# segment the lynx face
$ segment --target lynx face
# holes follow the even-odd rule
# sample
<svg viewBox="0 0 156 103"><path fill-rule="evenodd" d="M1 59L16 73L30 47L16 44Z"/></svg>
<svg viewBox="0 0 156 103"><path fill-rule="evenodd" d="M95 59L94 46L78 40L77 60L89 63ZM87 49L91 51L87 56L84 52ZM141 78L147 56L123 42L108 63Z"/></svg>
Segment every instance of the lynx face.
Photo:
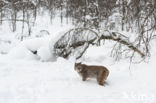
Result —
<svg viewBox="0 0 156 103"><path fill-rule="evenodd" d="M104 82L107 78L109 74L109 70L105 67L101 66L96 66L94 65L90 66L83 64L79 63L75 63L75 67L74 68L82 78L83 82L84 81L88 78L96 78L99 85L104 85L105 82Z"/></svg>
<svg viewBox="0 0 156 103"><path fill-rule="evenodd" d="M75 68L74 68L81 77L83 77L83 71L84 73L83 69L83 65L82 67L81 63L75 63Z"/></svg>
<svg viewBox="0 0 156 103"><path fill-rule="evenodd" d="M74 68L78 73L82 72L83 66L82 68L81 63L75 63L75 68Z"/></svg>

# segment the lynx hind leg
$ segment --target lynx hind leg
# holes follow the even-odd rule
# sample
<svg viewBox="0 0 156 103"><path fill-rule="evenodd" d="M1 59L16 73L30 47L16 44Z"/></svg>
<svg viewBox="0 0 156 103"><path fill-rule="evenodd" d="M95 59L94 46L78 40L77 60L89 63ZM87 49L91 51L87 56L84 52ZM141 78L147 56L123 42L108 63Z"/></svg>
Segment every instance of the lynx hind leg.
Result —
<svg viewBox="0 0 156 103"><path fill-rule="evenodd" d="M105 71L104 71L100 73L97 78L98 84L103 86L105 84L105 80L106 80L109 73Z"/></svg>
<svg viewBox="0 0 156 103"><path fill-rule="evenodd" d="M97 80L98 84L103 86L104 84L104 80L103 73L102 72L97 75Z"/></svg>
<svg viewBox="0 0 156 103"><path fill-rule="evenodd" d="M102 76L98 82L98 84L104 86L104 78Z"/></svg>

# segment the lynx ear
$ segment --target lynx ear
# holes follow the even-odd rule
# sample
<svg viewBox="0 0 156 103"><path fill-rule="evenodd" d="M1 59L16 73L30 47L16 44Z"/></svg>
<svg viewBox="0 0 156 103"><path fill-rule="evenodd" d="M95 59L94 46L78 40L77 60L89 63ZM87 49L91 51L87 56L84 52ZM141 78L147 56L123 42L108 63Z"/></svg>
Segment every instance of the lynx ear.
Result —
<svg viewBox="0 0 156 103"><path fill-rule="evenodd" d="M75 61L75 65L80 65L81 63L82 62L78 62L76 63Z"/></svg>

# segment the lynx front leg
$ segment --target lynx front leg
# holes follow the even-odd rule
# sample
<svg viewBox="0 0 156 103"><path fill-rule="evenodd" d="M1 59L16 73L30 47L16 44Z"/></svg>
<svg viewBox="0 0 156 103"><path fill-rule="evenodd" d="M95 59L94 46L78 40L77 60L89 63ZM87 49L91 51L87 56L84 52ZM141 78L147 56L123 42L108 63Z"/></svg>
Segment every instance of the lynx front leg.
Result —
<svg viewBox="0 0 156 103"><path fill-rule="evenodd" d="M83 73L82 77L82 81L86 81L87 77L87 74L85 73Z"/></svg>
<svg viewBox="0 0 156 103"><path fill-rule="evenodd" d="M87 78L86 77L82 77L82 81L86 81Z"/></svg>

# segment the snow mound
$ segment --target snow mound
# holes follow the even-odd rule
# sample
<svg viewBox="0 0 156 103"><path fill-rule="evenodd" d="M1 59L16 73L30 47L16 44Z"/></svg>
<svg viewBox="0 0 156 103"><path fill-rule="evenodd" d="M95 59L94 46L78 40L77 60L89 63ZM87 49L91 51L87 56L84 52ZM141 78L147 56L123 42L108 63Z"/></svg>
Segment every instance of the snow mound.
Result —
<svg viewBox="0 0 156 103"><path fill-rule="evenodd" d="M18 46L14 48L7 54L9 58L14 59L29 59L36 60L37 58L37 56L36 56L28 49L26 47L20 46L18 48Z"/></svg>
<svg viewBox="0 0 156 103"><path fill-rule="evenodd" d="M43 37L33 38L22 41L20 44L15 47L8 53L8 57L16 59L31 59L35 60L40 59L42 61L48 61L52 60L52 61L56 60L56 58L51 52L49 48L50 39L51 40L53 41L50 36L45 36Z"/></svg>

